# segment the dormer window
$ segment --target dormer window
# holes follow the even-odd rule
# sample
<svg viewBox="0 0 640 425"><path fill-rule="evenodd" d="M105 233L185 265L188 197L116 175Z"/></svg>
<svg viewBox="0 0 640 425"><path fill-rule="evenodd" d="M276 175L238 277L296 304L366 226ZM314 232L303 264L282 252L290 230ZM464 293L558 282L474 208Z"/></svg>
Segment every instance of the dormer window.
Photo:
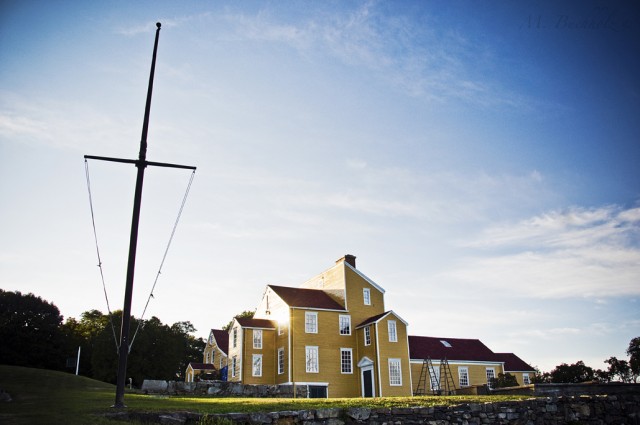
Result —
<svg viewBox="0 0 640 425"><path fill-rule="evenodd" d="M452 348L452 346L448 341L444 340L440 340L441 344L448 348Z"/></svg>

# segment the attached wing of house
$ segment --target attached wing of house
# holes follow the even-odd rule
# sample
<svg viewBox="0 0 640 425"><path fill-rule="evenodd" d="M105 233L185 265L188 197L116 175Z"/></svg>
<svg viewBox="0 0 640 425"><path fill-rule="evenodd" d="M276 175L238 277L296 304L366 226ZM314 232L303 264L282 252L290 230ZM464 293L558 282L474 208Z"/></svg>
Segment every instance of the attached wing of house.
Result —
<svg viewBox="0 0 640 425"><path fill-rule="evenodd" d="M211 329L207 342L203 351L203 363L198 363L192 362L187 367L185 376L187 382L193 382L198 375L205 375L212 378L226 380L226 373L228 353L228 345L229 339L228 332L220 329Z"/></svg>
<svg viewBox="0 0 640 425"><path fill-rule="evenodd" d="M530 373L532 368L512 354L496 354L478 339L442 338L437 337L409 336L410 353L412 373L415 382L414 393L425 394L443 391L458 391L469 387L486 385L490 383L491 378L497 377L501 373L511 373L515 375L519 383L523 384L523 370L516 374L515 369L522 368L526 369L526 373Z"/></svg>
<svg viewBox="0 0 640 425"><path fill-rule="evenodd" d="M530 385L532 377L535 375L536 371L533 367L528 364L513 353L495 353L496 357L504 363L504 373L509 373L515 376L519 385Z"/></svg>

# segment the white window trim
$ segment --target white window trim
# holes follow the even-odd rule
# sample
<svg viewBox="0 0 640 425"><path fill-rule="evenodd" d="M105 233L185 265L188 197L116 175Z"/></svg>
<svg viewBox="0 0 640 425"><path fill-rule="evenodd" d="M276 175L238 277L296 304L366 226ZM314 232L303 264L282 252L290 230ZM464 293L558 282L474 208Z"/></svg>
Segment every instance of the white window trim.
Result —
<svg viewBox="0 0 640 425"><path fill-rule="evenodd" d="M278 334L279 336L284 334L284 330L282 325L280 324L278 324Z"/></svg>
<svg viewBox="0 0 640 425"><path fill-rule="evenodd" d="M365 326L364 329L363 333L364 337L364 345L366 346L370 346L371 344L371 330L370 326Z"/></svg>
<svg viewBox="0 0 640 425"><path fill-rule="evenodd" d="M236 377L237 358L237 357L238 356L234 356L232 357L231 372L231 377Z"/></svg>
<svg viewBox="0 0 640 425"><path fill-rule="evenodd" d="M340 348L340 364L341 374L353 374L353 352L352 348ZM343 352L348 352L349 354L349 371L347 372L346 373L343 369Z"/></svg>
<svg viewBox="0 0 640 425"><path fill-rule="evenodd" d="M363 288L363 299L364 305L371 305L371 293L369 288Z"/></svg>
<svg viewBox="0 0 640 425"><path fill-rule="evenodd" d="M523 373L522 376L523 381L523 385L530 385L531 383L529 373Z"/></svg>
<svg viewBox="0 0 640 425"><path fill-rule="evenodd" d="M459 384L461 388L470 386L469 377L469 371L468 367L464 366L459 366L458 369ZM466 380L466 384L463 384L463 380L462 379L463 375L465 376Z"/></svg>
<svg viewBox="0 0 640 425"><path fill-rule="evenodd" d="M305 358L306 372L309 373L319 373L319 348L316 346L305 346ZM310 370L309 363L308 359L311 352L315 352L315 369L317 370Z"/></svg>
<svg viewBox="0 0 640 425"><path fill-rule="evenodd" d="M237 329L238 328L234 327L232 333L232 344L233 348L235 348L237 347L237 343L238 335Z"/></svg>
<svg viewBox="0 0 640 425"><path fill-rule="evenodd" d="M401 359L397 358L389 358L388 360L389 374L389 385L392 386L402 386L402 374ZM398 375L399 383L393 383L392 378L392 364L397 364L398 368Z"/></svg>
<svg viewBox="0 0 640 425"><path fill-rule="evenodd" d="M252 376L257 377L261 377L262 375L263 366L262 359L263 355L261 354L253 354L252 363ZM256 373L256 360L259 359L259 373Z"/></svg>
<svg viewBox="0 0 640 425"><path fill-rule="evenodd" d="M254 329L253 332L253 348L256 349L262 349L262 340L263 334L262 330L258 329Z"/></svg>
<svg viewBox="0 0 640 425"><path fill-rule="evenodd" d="M284 351L284 347L280 347L278 350L278 360L277 358L278 364L278 373L279 375L284 374L285 370Z"/></svg>
<svg viewBox="0 0 640 425"><path fill-rule="evenodd" d="M397 327L396 321L394 320L388 320L388 326L389 342L398 342Z"/></svg>
<svg viewBox="0 0 640 425"><path fill-rule="evenodd" d="M316 312L305 312L305 333L312 333L317 334L319 325L318 324L318 313ZM314 317L313 321L311 322L315 324L315 329L309 330L309 329L308 325L310 321L308 318L310 317Z"/></svg>
<svg viewBox="0 0 640 425"><path fill-rule="evenodd" d="M339 315L339 334L342 335L346 336L351 335L351 319L350 315ZM342 330L342 322L345 318L348 323L348 333L343 333Z"/></svg>
<svg viewBox="0 0 640 425"><path fill-rule="evenodd" d="M488 388L491 388L491 378L495 378L496 378L495 368L493 367L486 367L486 371L487 383ZM490 371L492 374L492 376L490 378Z"/></svg>

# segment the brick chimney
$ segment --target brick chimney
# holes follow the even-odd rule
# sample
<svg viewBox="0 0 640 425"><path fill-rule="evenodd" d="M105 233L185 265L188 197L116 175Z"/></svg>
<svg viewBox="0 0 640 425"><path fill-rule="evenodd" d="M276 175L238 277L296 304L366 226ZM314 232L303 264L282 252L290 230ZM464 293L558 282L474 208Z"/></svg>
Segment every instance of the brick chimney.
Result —
<svg viewBox="0 0 640 425"><path fill-rule="evenodd" d="M336 261L336 263L339 263L340 261L344 261L350 265L354 268L356 268L356 256L350 254L346 254L345 256Z"/></svg>

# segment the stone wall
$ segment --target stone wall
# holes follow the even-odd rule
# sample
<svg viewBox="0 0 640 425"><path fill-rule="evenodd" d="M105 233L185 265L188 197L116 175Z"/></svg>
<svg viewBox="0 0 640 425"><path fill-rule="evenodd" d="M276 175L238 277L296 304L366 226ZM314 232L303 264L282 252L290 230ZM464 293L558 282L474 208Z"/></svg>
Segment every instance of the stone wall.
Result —
<svg viewBox="0 0 640 425"><path fill-rule="evenodd" d="M550 384L534 384L534 396L585 395L594 395L605 394L609 395L622 394L633 394L640 395L640 384L615 382L607 383L600 383L595 382L591 383L567 384L560 384L556 383Z"/></svg>
<svg viewBox="0 0 640 425"><path fill-rule="evenodd" d="M141 390L146 394L156 394L179 395L189 394L200 395L209 395L219 397L244 397L283 398L293 398L294 387L291 385L244 385L236 382L214 381L184 382L180 381L144 380ZM307 398L307 385L295 386L297 398Z"/></svg>
<svg viewBox="0 0 640 425"><path fill-rule="evenodd" d="M516 402L469 404L447 407L375 408L324 409L265 413L238 413L211 415L208 420L197 413L180 412L176 413L148 413L120 412L109 414L112 419L137 420L152 423L173 423L178 424L215 423L223 418L240 425L353 425L358 424L381 425L403 424L454 425L478 425L489 424L512 425L557 425L561 424L626 425L640 425L640 395L626 395L594 396L565 396L557 398L539 398Z"/></svg>

